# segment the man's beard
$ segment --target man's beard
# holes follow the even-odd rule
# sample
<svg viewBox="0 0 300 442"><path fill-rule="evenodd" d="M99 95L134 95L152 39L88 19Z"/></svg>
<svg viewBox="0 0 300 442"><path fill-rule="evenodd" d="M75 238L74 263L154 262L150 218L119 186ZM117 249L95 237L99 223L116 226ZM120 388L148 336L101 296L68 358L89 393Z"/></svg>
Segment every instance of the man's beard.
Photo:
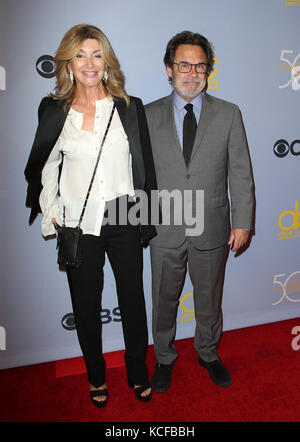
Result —
<svg viewBox="0 0 300 442"><path fill-rule="evenodd" d="M177 91L178 91L181 96L189 98L194 98L200 94L204 88L206 84L206 78L203 80L183 80L182 83L183 83L191 81L198 83L199 83L199 87L193 91L189 91L179 86L178 86L177 82L172 81L173 88Z"/></svg>

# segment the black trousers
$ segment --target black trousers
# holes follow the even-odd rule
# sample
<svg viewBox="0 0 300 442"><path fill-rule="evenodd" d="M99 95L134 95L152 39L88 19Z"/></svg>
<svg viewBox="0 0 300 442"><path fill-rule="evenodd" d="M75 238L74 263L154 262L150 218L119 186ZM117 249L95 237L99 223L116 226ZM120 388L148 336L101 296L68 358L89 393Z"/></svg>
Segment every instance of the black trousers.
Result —
<svg viewBox="0 0 300 442"><path fill-rule="evenodd" d="M101 308L101 294L103 286L103 268L106 254L110 262L115 277L118 299L122 322L125 347L125 363L127 371L128 383L140 385L149 380L145 361L148 342L148 332L143 287L143 252L141 243L139 226L125 225L103 225L99 237L92 235L83 235L82 246L82 264L79 268L67 270L77 334L86 365L89 381L93 386L98 387L105 383L105 362L102 352L102 328L100 312Z"/></svg>

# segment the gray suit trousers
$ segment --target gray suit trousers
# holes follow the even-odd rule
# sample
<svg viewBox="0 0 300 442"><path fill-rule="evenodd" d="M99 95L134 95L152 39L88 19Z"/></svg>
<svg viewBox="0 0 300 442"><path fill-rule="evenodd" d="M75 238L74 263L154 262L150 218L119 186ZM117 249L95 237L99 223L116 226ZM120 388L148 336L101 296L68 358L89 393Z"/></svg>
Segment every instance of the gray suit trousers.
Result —
<svg viewBox="0 0 300 442"><path fill-rule="evenodd" d="M179 248L164 248L151 245L150 250L152 270L152 289L153 303L152 320L154 347L157 361L163 364L171 364L177 357L177 352L174 342L176 331L176 325L179 300L184 283L187 269L193 286L193 294L196 324L194 342L196 353L204 360L208 362L218 359L217 350L222 331L222 312L221 307L225 268L229 249L228 245L209 250L197 250L190 240L186 238L185 242Z"/></svg>

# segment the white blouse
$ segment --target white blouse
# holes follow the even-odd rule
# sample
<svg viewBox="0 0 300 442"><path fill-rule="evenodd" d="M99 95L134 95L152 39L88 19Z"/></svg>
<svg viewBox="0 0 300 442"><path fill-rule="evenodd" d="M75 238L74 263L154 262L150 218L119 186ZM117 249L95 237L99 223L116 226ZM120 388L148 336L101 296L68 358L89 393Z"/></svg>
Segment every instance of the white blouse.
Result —
<svg viewBox="0 0 300 442"><path fill-rule="evenodd" d="M112 110L113 100L107 97L96 102L96 109L93 133L82 129L83 115L71 108L66 119L63 129L57 141L46 162L42 172L42 189L39 201L43 216L42 221L42 236L47 236L56 232L51 219L56 218L58 224L62 225L63 211L65 205L66 225L74 228L78 223L92 175L103 136ZM81 226L84 234L100 235L101 228L106 202L124 195L134 196L134 190L132 172L132 163L128 140L116 108L103 148L92 188L89 197ZM60 182L58 187L59 166L64 155ZM58 188L60 193L58 197Z"/></svg>

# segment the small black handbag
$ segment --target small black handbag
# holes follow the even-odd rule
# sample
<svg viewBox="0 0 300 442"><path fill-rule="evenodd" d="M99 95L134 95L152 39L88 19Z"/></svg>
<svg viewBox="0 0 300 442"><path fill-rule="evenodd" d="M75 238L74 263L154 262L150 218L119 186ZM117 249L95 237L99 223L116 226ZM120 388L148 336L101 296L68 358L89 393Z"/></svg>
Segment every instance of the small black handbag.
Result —
<svg viewBox="0 0 300 442"><path fill-rule="evenodd" d="M57 226L57 239L58 257L57 261L59 265L67 267L79 267L81 263L81 250L80 245L82 234L82 229L78 226L74 228L70 227L62 226Z"/></svg>
<svg viewBox="0 0 300 442"><path fill-rule="evenodd" d="M81 254L81 241L83 233L81 228L81 224L94 179L100 158L101 153L112 119L115 108L115 103L114 103L107 126L99 151L96 163L87 194L85 200L78 224L76 227L69 227L65 226L65 206L63 209L63 222L62 226L56 225L57 233L57 242L58 256L57 263L63 267L77 268L80 266L82 257Z"/></svg>

